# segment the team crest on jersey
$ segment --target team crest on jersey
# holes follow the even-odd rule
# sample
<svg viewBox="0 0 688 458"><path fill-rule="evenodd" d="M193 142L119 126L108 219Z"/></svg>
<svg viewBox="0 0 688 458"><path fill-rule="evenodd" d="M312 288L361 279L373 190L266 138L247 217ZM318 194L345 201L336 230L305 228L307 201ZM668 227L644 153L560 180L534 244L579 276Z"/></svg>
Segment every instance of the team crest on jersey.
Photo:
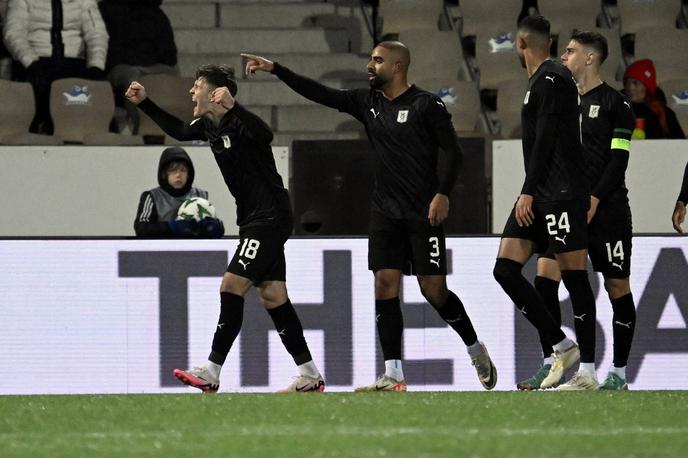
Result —
<svg viewBox="0 0 688 458"><path fill-rule="evenodd" d="M598 105L591 105L590 107L589 114L589 118L597 118L599 113L600 106Z"/></svg>
<svg viewBox="0 0 688 458"><path fill-rule="evenodd" d="M524 106L526 104L528 104L530 93L530 91L527 91L525 95L525 97L523 102Z"/></svg>
<svg viewBox="0 0 688 458"><path fill-rule="evenodd" d="M401 110L398 112L397 121L399 123L404 123L407 121L408 115L408 110Z"/></svg>
<svg viewBox="0 0 688 458"><path fill-rule="evenodd" d="M231 141L229 137L230 136L224 135L221 138L223 142L223 145L225 149L229 149L231 146Z"/></svg>

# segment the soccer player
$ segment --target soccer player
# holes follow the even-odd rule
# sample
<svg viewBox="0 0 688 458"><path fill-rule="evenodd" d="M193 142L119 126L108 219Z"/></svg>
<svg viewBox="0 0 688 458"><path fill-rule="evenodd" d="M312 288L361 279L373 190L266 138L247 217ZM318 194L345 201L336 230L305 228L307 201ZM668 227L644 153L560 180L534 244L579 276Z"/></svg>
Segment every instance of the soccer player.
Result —
<svg viewBox="0 0 688 458"><path fill-rule="evenodd" d="M682 225L685 219L686 213L686 203L688 203L688 164L687 162L684 172L680 193L676 203L672 218L673 227L678 233L683 234L684 232Z"/></svg>
<svg viewBox="0 0 688 458"><path fill-rule="evenodd" d="M402 272L416 275L423 295L439 314L462 338L482 385L489 390L496 385L497 372L484 345L479 341L461 300L447 288L445 238L442 224L449 211L449 194L454 185L461 158L461 153L449 113L440 98L406 82L411 53L405 45L396 41L385 41L373 48L367 68L371 89L342 90L330 88L259 56L244 54L247 75L259 70L272 73L298 93L313 101L349 114L363 123L376 155L375 180L369 229L369 269L374 272L376 323L385 363L385 372L371 385L359 388L355 391L405 391L407 386L401 365L403 322L399 296ZM436 168L440 149L446 158L446 167L438 179Z"/></svg>
<svg viewBox="0 0 688 458"><path fill-rule="evenodd" d="M269 127L258 117L236 102L237 86L233 69L223 65L204 65L197 70L194 85L189 91L195 106L193 112L195 119L188 124L164 111L146 96L145 88L138 82L131 82L125 96L151 118L168 134L180 141L207 140L229 190L237 203L237 224L240 228L238 247L223 277L220 290L221 306L220 315L212 344L212 350L206 364L188 371L175 369L173 374L182 382L207 392L216 392L219 387L219 375L229 351L241 328L243 316L244 297L252 285L256 287L260 300L270 315L285 347L298 366L299 375L285 391L324 391L324 381L313 361L304 337L301 323L288 297L285 280L284 245L292 230L292 216L288 193L276 168L270 144L273 137Z"/></svg>
<svg viewBox="0 0 688 458"><path fill-rule="evenodd" d="M601 81L600 68L608 54L607 40L596 32L578 31L573 34L562 58L563 63L573 74L581 97L582 137L586 161L586 175L592 187L588 215L589 254L594 270L602 273L613 311L614 358L612 367L600 388L604 390L627 390L625 370L632 343L636 318L636 312L629 282L632 239L632 220L625 182L625 172L629 159L630 141L635 122L630 102L620 93ZM535 286L553 317L560 323L561 319L558 297L558 289L561 276L556 261L548 254L539 258ZM599 388L593 361L582 360L578 372L566 383L558 387L559 390L593 390ZM546 352L544 365L536 375L518 384L519 389L536 389L551 363ZM543 349L548 347L541 337Z"/></svg>
<svg viewBox="0 0 688 458"><path fill-rule="evenodd" d="M587 225L586 216L589 206L589 189L584 173L584 159L580 139L578 93L571 72L560 64L549 59L550 39L550 24L543 16L527 16L519 22L517 37L517 53L529 76L529 82L522 106L523 149L526 177L517 201L505 225L494 269L495 278L526 319L530 321L553 349L551 366L539 386L546 388L559 384L566 370L578 361L582 354L585 362L594 357L595 307L594 296L587 277ZM547 310L541 298L533 286L522 274L522 267L534 253L543 253L549 249L553 252L566 287L570 294L576 319L576 331L581 347L567 337Z"/></svg>

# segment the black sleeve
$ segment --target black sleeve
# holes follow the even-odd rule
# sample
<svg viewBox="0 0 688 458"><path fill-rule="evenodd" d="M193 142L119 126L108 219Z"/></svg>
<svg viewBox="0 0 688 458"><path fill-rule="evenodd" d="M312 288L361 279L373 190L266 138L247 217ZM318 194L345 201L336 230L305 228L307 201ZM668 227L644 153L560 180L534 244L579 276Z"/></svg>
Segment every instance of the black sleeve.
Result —
<svg viewBox="0 0 688 458"><path fill-rule="evenodd" d="M570 89L561 75L551 73L544 76L553 78L553 80L542 78L537 85L538 98L535 102L537 107L536 134L536 139L531 152L528 167L521 193L534 196L549 155L553 150L556 143L556 131L567 93Z"/></svg>
<svg viewBox="0 0 688 458"><path fill-rule="evenodd" d="M251 137L260 142L268 144L272 142L273 134L269 126L259 117L245 108L235 101L234 107L229 112L233 114L240 120L249 133Z"/></svg>
<svg viewBox="0 0 688 458"><path fill-rule="evenodd" d="M688 162L685 167L684 171L681 189L677 200L685 204L688 204Z"/></svg>
<svg viewBox="0 0 688 458"><path fill-rule="evenodd" d="M547 157L553 149L556 142L556 128L559 121L559 114L546 113L539 116L536 123L536 140L532 151L521 194L535 195L537 186L546 164Z"/></svg>
<svg viewBox="0 0 688 458"><path fill-rule="evenodd" d="M429 101L425 116L426 124L434 136L440 148L440 152L443 156L440 162L444 164L444 169L439 179L439 187L438 192L448 196L453 188L455 184L462 161L462 152L459 145L457 136L451 120L451 115L448 113L444 104L438 97L432 97Z"/></svg>
<svg viewBox="0 0 688 458"><path fill-rule="evenodd" d="M155 104L150 98L146 98L137 106L146 114L167 134L180 141L207 140L203 128L201 120L197 119L188 124L167 112Z"/></svg>
<svg viewBox="0 0 688 458"><path fill-rule="evenodd" d="M149 192L145 191L141 195L134 224L135 234L140 237L163 236L171 236L171 231L166 221L158 221L158 215L154 200Z"/></svg>
<svg viewBox="0 0 688 458"><path fill-rule="evenodd" d="M601 201L605 200L623 181L629 160L630 147L632 134L635 124L635 119L630 104L620 97L615 100L610 112L610 123L613 130L611 143L610 147L611 151L611 158L605 168L599 181L590 193Z"/></svg>
<svg viewBox="0 0 688 458"><path fill-rule="evenodd" d="M272 72L293 90L311 101L342 111L357 117L360 110L357 97L354 90L343 90L331 88L323 85L309 78L297 74L276 62Z"/></svg>

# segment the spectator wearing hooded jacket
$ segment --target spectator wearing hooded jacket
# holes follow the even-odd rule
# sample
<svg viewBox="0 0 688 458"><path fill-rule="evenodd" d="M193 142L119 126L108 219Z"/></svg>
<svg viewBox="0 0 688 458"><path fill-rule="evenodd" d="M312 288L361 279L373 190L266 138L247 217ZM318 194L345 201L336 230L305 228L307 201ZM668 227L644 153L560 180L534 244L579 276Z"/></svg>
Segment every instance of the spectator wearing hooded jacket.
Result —
<svg viewBox="0 0 688 458"><path fill-rule="evenodd" d="M139 115L136 106L125 100L123 95L131 82L139 80L144 75L160 73L178 74L177 66L177 50L170 21L160 7L162 0L101 0L99 7L109 35L109 42L106 65L107 78L112 84L117 106L126 109L127 120L132 133L138 133ZM120 120L119 130L124 129L124 123Z"/></svg>
<svg viewBox="0 0 688 458"><path fill-rule="evenodd" d="M31 83L34 91L36 114L30 128L30 132L52 134L53 128L49 106L50 90L52 82L57 79L71 77L102 79L104 75L108 36L95 0L9 0L4 30L5 43L14 60L20 63L25 71L25 79Z"/></svg>
<svg viewBox="0 0 688 458"><path fill-rule="evenodd" d="M683 139L685 135L673 110L667 106L666 98L664 92L657 86L656 73L652 59L642 59L634 62L626 69L624 76L624 93L631 100L636 118L636 127L642 125L645 132L645 138L650 139L670 138Z"/></svg>
<svg viewBox="0 0 688 458"><path fill-rule="evenodd" d="M179 147L170 147L163 151L160 158L158 168L158 187L142 193L140 199L134 225L136 235L142 237L192 237L215 238L221 237L224 233L224 226L219 219L206 217L200 222L181 220L176 219L179 208L185 200L194 197L208 198L208 192L199 188L193 187L195 173L193 164L190 157L184 149Z"/></svg>

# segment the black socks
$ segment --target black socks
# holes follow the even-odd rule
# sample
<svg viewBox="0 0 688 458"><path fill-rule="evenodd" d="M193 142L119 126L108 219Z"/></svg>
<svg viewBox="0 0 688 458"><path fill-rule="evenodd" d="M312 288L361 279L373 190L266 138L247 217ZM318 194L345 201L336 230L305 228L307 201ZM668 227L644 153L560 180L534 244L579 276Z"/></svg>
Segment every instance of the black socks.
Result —
<svg viewBox="0 0 688 458"><path fill-rule="evenodd" d="M384 360L401 360L402 348L403 320L399 297L395 298L375 301L375 319Z"/></svg>
<svg viewBox="0 0 688 458"><path fill-rule="evenodd" d="M285 348L293 358L297 365L303 364L312 360L312 358L303 334L303 329L301 323L291 302L288 299L287 302L273 309L268 309L268 312L273 321Z"/></svg>
<svg viewBox="0 0 688 458"><path fill-rule="evenodd" d="M546 310L542 299L535 289L533 285L528 282L522 274L522 264L506 258L497 258L493 273L496 280L511 299L522 314L538 331L546 341L556 344L567 337Z"/></svg>
<svg viewBox="0 0 688 458"><path fill-rule="evenodd" d="M563 282L569 293L572 304L574 319L574 324L576 335L580 349L581 363L594 363L595 359L596 306L593 292L587 277L588 274L586 270L563 270L561 273Z"/></svg>
<svg viewBox="0 0 688 458"><path fill-rule="evenodd" d="M447 299L444 305L440 307L435 307L441 318L451 326L460 336L466 346L474 345L477 341L477 336L470 319L466 312L463 304L459 298L451 291L449 291Z"/></svg>
<svg viewBox="0 0 688 458"><path fill-rule="evenodd" d="M212 362L219 365L223 365L233 343L240 331L242 325L243 317L244 298L229 292L221 292L221 309L217 327L214 336L212 344L212 350L208 359Z"/></svg>
<svg viewBox="0 0 688 458"><path fill-rule="evenodd" d="M561 325L561 312L558 294L559 285L559 281L552 280L548 278L540 276L536 276L534 280L534 286L542 299L546 309L553 319L556 324L560 327ZM550 356L553 351L552 346L557 342L547 342L540 332L540 340L543 352L543 356L546 358Z"/></svg>
<svg viewBox="0 0 688 458"><path fill-rule="evenodd" d="M619 298L611 300L613 311L613 320L614 356L613 363L614 367L626 367L632 343L636 319L636 310L632 294L630 293Z"/></svg>

